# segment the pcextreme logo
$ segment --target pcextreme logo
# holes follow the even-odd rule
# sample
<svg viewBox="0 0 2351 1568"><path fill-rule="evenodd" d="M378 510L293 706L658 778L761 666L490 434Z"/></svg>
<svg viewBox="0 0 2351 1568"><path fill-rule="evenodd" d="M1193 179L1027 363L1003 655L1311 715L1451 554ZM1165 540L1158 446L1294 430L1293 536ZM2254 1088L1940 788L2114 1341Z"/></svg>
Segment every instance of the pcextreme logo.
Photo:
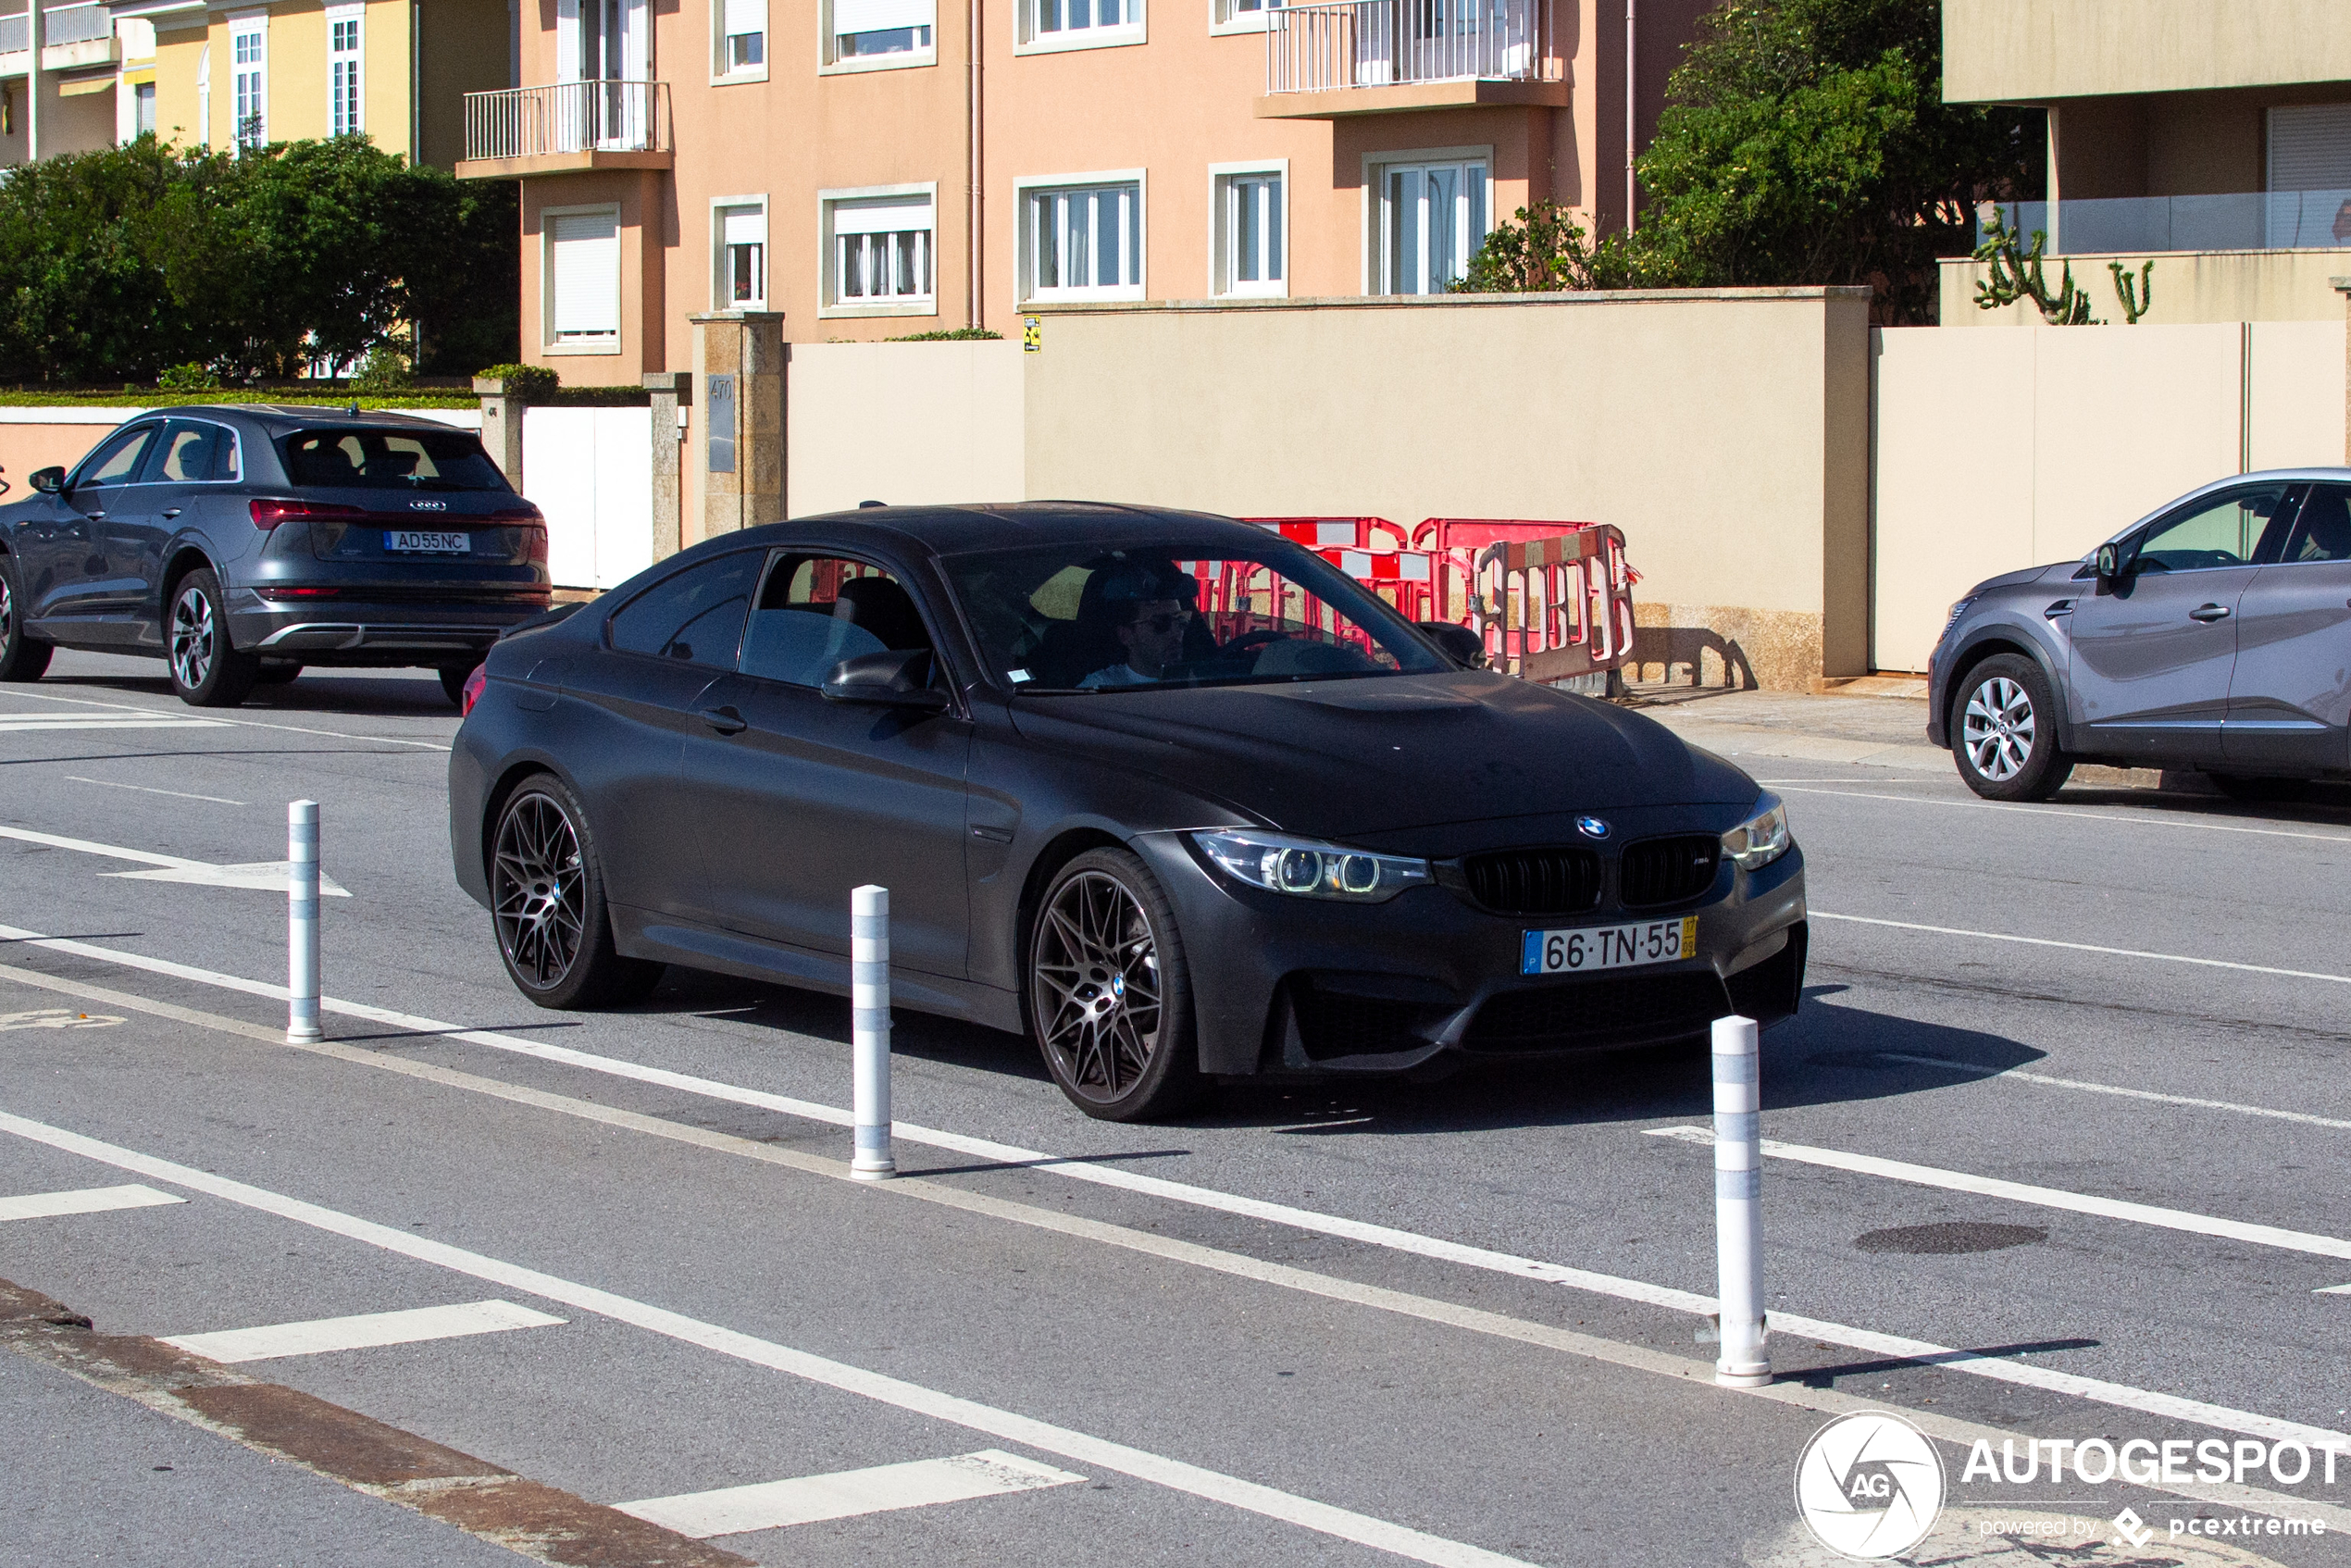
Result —
<svg viewBox="0 0 2351 1568"><path fill-rule="evenodd" d="M1946 1479L1942 1462L1930 1440L1906 1419L1883 1412L1861 1412L1834 1419L1812 1436L1798 1460L1795 1479L1796 1503L1807 1525L1822 1545L1849 1558L1871 1561L1891 1558L1918 1544L1933 1527L1946 1498Z"/></svg>

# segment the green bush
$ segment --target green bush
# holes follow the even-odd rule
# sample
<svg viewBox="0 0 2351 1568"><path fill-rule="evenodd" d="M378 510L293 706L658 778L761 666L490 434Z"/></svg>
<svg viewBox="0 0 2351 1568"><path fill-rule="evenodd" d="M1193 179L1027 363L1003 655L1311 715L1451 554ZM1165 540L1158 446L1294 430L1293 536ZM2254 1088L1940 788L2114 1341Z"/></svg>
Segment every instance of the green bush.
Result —
<svg viewBox="0 0 2351 1568"><path fill-rule="evenodd" d="M219 380L208 367L195 362L189 362L166 368L156 377L157 391L173 393L200 392L219 389Z"/></svg>
<svg viewBox="0 0 2351 1568"><path fill-rule="evenodd" d="M528 402L542 401L554 392L558 385L558 374L549 367L515 363L505 363L487 367L473 372L478 379L492 379L504 381L508 395Z"/></svg>
<svg viewBox="0 0 2351 1568"><path fill-rule="evenodd" d="M366 355L349 384L352 392L367 394L382 394L408 390L414 386L414 377L407 357L392 347L379 345Z"/></svg>
<svg viewBox="0 0 2351 1568"><path fill-rule="evenodd" d="M938 330L882 340L893 342L958 342L968 341L1000 341L1002 334L986 329L964 327L950 330Z"/></svg>

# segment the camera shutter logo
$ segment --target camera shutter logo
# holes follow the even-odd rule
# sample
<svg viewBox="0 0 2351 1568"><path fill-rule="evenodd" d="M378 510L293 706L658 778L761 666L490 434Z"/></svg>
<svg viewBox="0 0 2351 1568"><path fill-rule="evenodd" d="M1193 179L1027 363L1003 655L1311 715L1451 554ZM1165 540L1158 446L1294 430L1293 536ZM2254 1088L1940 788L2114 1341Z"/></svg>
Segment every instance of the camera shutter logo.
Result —
<svg viewBox="0 0 2351 1568"><path fill-rule="evenodd" d="M1891 1413L1864 1411L1831 1421L1812 1437L1798 1461L1795 1481L1796 1502L1808 1526L1823 1545L1847 1557L1866 1561L1889 1559L1917 1545L1931 1530L1946 1498L1946 1476L1933 1443L1911 1424Z"/></svg>

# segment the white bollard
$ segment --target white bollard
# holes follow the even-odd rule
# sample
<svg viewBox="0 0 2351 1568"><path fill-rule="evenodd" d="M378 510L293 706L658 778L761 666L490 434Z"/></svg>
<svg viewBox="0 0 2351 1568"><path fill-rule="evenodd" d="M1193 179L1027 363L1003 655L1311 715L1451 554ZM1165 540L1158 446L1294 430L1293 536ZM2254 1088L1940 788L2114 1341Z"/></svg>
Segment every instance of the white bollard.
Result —
<svg viewBox="0 0 2351 1568"><path fill-rule="evenodd" d="M289 1043L315 1042L323 1039L319 1022L320 967L319 957L319 808L316 802L304 800L290 803L288 813L289 835L289 1019L286 1037Z"/></svg>
<svg viewBox="0 0 2351 1568"><path fill-rule="evenodd" d="M852 1020L854 1151L851 1175L860 1180L880 1180L896 1174L891 1143L889 890L875 884L852 890L851 946Z"/></svg>
<svg viewBox="0 0 2351 1568"><path fill-rule="evenodd" d="M1760 1258L1759 1030L1755 1021L1735 1015L1715 1020L1711 1031L1720 1348L1716 1382L1728 1387L1759 1387L1771 1383L1763 1308Z"/></svg>

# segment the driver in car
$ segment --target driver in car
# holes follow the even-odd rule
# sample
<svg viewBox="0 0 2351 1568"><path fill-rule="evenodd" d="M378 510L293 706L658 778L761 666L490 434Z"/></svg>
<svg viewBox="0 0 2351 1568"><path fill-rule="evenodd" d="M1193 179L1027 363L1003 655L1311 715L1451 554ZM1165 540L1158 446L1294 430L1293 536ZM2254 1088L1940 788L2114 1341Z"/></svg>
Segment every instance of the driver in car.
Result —
<svg viewBox="0 0 2351 1568"><path fill-rule="evenodd" d="M1166 678L1169 668L1183 660L1186 634L1193 616L1197 589L1181 574L1172 577L1146 571L1124 571L1106 584L1101 601L1111 616L1113 633L1126 654L1123 661L1093 671L1079 682L1080 689L1092 690L1156 684Z"/></svg>

